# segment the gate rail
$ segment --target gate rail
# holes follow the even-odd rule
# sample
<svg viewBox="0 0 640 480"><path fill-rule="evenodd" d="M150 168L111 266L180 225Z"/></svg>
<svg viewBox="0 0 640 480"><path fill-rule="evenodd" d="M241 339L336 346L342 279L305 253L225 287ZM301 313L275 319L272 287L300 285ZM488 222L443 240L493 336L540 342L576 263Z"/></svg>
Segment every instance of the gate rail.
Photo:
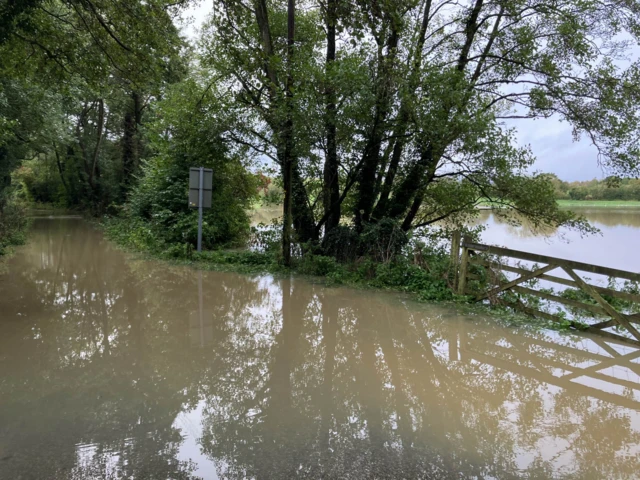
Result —
<svg viewBox="0 0 640 480"><path fill-rule="evenodd" d="M640 295L595 285L588 284L576 271L592 273L636 282L640 282L640 273L632 272L580 262L494 246L474 243L467 236L461 241L460 232L456 232L453 239L451 257L454 268L457 273L457 290L460 295L472 294L476 301L493 300L501 293L509 290L522 294L534 296L548 301L579 309L593 316L607 317L604 321L589 325L569 320L571 327L603 336L613 340L640 346L640 333L636 325L640 325L640 314L631 315L618 311L602 295L609 296L640 304ZM468 271L470 265L477 265L488 269L519 274L514 280L503 282L498 279L490 289L482 292L471 292L468 288L468 280L478 278ZM596 304L589 304L520 285L535 279L544 280L581 290L594 300ZM519 267L488 260L476 255L480 253L534 262L543 265L531 271ZM532 308L519 301L508 305L529 315L547 319L556 322L567 322L565 318ZM605 330L611 327L620 327L630 334L632 338ZM571 279L548 275L552 271L559 269L564 271Z"/></svg>

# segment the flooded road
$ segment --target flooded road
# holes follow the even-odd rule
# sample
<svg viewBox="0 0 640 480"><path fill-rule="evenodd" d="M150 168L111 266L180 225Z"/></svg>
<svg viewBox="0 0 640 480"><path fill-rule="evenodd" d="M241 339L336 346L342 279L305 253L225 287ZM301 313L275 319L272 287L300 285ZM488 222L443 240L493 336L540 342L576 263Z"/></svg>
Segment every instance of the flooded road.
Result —
<svg viewBox="0 0 640 480"><path fill-rule="evenodd" d="M100 234L78 219L37 219L30 240L0 272L0 479L276 479L301 478L570 479L638 478L640 467L640 350L593 337L503 326L494 320L457 313L455 309L415 303L397 295L326 287L303 280L199 271L128 257L105 241Z"/></svg>

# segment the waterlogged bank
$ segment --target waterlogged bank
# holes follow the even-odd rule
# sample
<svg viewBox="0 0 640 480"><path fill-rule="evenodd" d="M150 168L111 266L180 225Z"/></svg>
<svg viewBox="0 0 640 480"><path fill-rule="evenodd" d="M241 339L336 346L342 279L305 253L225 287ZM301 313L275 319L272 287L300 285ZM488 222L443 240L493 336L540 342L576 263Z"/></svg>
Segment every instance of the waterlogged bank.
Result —
<svg viewBox="0 0 640 480"><path fill-rule="evenodd" d="M112 241L130 251L176 264L187 265L208 270L227 271L242 273L269 273L279 275L302 275L316 278L330 284L408 292L425 301L446 301L467 300L454 294L453 285L453 272L449 267L449 254L442 245L422 245L420 255L403 253L390 257L389 252L397 250L384 242L390 238L382 236L386 233L375 232L379 237L368 238L364 235L357 240L369 250L360 255L358 243L349 240L339 245L337 253L343 253L346 258L339 259L323 255L321 251L308 251L294 259L290 268L283 265L281 251L280 228L263 228L259 225L245 246L234 248L206 250L197 253L188 243L167 243L138 225L132 226L126 218L105 218L100 225Z"/></svg>
<svg viewBox="0 0 640 480"><path fill-rule="evenodd" d="M35 220L29 243L10 260L10 272L0 276L0 478L44 479L169 478L189 479L294 478L636 478L640 463L640 351L571 334L504 328L481 316L463 317L455 309L419 304L395 295L321 286L305 280L196 270L127 256L79 219Z"/></svg>

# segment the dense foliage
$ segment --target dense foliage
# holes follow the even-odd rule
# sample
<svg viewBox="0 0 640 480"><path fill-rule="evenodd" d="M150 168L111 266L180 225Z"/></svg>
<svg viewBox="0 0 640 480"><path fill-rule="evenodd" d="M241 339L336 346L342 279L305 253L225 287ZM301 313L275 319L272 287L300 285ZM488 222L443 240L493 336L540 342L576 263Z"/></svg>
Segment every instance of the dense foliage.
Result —
<svg viewBox="0 0 640 480"><path fill-rule="evenodd" d="M237 0L217 0L196 45L181 37L176 22L190 1L154 0L36 0L27 2L4 2L0 8L3 30L0 41L0 203L11 182L25 200L63 204L98 214L123 212L136 234L156 236L167 243L194 244L193 215L185 206L187 166L199 164L215 167L215 208L207 214L206 243L208 247L238 243L249 229L246 211L258 187L251 179L257 163L274 176L283 196L282 261L306 254L329 256L339 261L371 257L384 263L403 249L400 241L382 258L368 251L388 229L407 241L416 229L447 219L451 225L462 225L477 214L477 204L488 201L503 206L496 214L537 227L568 226L586 230L585 221L558 207L553 196L558 185L549 175L532 171L533 156L504 122L508 119L558 118L571 124L576 138L584 137L597 147L603 170L624 178L638 174L640 68L625 58L640 38L640 1L605 3L590 1L548 0L412 0L373 2L354 0Z"/></svg>
<svg viewBox="0 0 640 480"><path fill-rule="evenodd" d="M179 36L173 21L179 10L169 2L159 0L150 2L42 0L19 6L5 5L4 19L10 24L9 35L0 42L1 63L0 110L3 172L11 171L25 160L31 159L24 174L26 195L35 200L54 202L101 212L112 202L122 201L146 151L141 129L150 106L161 97L166 86L181 79L186 72L184 54L186 46ZM10 178L4 175L0 190L9 186Z"/></svg>
<svg viewBox="0 0 640 480"><path fill-rule="evenodd" d="M9 200L0 213L0 257L4 256L12 246L19 245L24 243L27 229L29 223L25 215L24 206L19 202Z"/></svg>
<svg viewBox="0 0 640 480"><path fill-rule="evenodd" d="M187 80L169 90L155 113L156 121L149 126L150 148L157 153L143 165L139 183L132 190L125 212L134 237L153 237L154 242L173 244L195 244L197 240L197 210L189 208L186 199L190 165L199 165L213 169L212 208L205 210L203 226L203 248L210 248L232 244L248 237L249 221L248 211L256 195L257 186L255 177L248 172L248 166L239 155L230 154L221 136L222 125L216 115L215 92L203 88L194 80Z"/></svg>
<svg viewBox="0 0 640 480"><path fill-rule="evenodd" d="M186 207L186 177L189 166L202 165L216 167L215 210L208 213L205 243L209 246L236 242L247 234L248 220L245 210L254 193L246 166L237 154L229 155L220 135L220 120L212 109L212 90L205 88L205 79L195 79L193 50L180 35L176 21L190 2L109 0L38 0L30 2L4 2L0 7L3 29L0 39L0 213L6 199L15 196L30 202L51 203L100 215L120 211L131 195L131 205L124 209L131 224L141 225L170 242L195 242L193 214Z"/></svg>

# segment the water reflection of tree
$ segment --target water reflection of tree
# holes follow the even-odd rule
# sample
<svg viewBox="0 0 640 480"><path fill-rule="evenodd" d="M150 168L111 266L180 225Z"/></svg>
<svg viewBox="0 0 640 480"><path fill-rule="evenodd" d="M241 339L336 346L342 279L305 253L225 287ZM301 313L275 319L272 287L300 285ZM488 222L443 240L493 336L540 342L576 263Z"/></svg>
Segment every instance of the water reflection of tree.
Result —
<svg viewBox="0 0 640 480"><path fill-rule="evenodd" d="M592 209L582 207L572 209L577 214L583 216L593 225L599 228L606 227L616 227L620 226L636 228L640 228L640 209L632 209L590 208ZM510 236L518 238L529 238L541 236L552 236L558 233L558 229L548 226L541 228L536 228L524 218L519 220L519 225L511 224L508 219L502 217L496 212L487 210L479 213L479 216L475 220L471 222L472 226L491 224L504 225Z"/></svg>
<svg viewBox="0 0 640 480"><path fill-rule="evenodd" d="M640 209L636 208L617 209L613 208L591 208L579 207L571 209L576 212L576 213L585 216L591 223L614 227L617 226L625 226L637 228L640 228Z"/></svg>
<svg viewBox="0 0 640 480"><path fill-rule="evenodd" d="M11 293L4 298L22 298L23 304L17 306L25 319L12 325L11 335L2 337L0 349L8 362L2 362L0 401L2 405L2 452L6 459L0 466L3 478L94 478L98 474L107 476L106 464L112 462L119 475L130 478L155 478L158 471L166 472L173 478L191 478L189 465L174 458L181 441L180 433L172 425L175 415L181 410L189 380L177 375L160 374L159 352L148 346L155 342L168 342L162 329L146 319L132 287L133 279L121 254L112 254L95 232L73 222L52 222L38 227L21 269L10 284L22 294ZM94 444L96 448L87 448L81 462L76 451L77 444Z"/></svg>
<svg viewBox="0 0 640 480"><path fill-rule="evenodd" d="M204 348L192 347L189 317L199 309L197 277L192 270L144 261L133 261L110 249L94 231L67 225L59 232L55 225L35 231L34 244L9 282L1 280L0 310L14 321L1 327L0 344L0 459L0 478L106 478L111 470L115 478L193 478L193 465L177 459L182 436L173 423L180 413L204 403L202 449L216 464L221 478L551 478L634 478L640 461L620 456L626 446L640 441L626 411L582 395L574 390L551 387L529 375L508 372L473 358L471 351L518 366L551 371L541 360L574 366L585 360L573 350L535 347L548 337L544 332L503 330L492 323L471 322L414 305L406 306L363 292L324 288L303 281L222 274L203 275L204 307L214 334ZM555 459L538 453L553 448ZM77 444L91 445L78 454ZM526 456L535 460L521 464Z"/></svg>
<svg viewBox="0 0 640 480"><path fill-rule="evenodd" d="M0 308L14 322L2 325L0 375L0 459L0 478L98 478L112 475L117 478L192 478L193 465L176 459L183 438L173 422L181 411L197 404L203 379L202 372L209 360L202 350L193 350L189 342L188 313L199 305L197 295L185 296L182 302L169 301L176 286L196 293L194 275L187 270L163 271L162 281L153 280L160 266L152 263L126 261L122 253L112 250L97 233L78 222L46 222L36 226L31 245L16 261L11 278L1 279L3 293ZM233 316L233 307L244 309L250 301L242 293L255 296L255 282L248 278L229 287L222 283L206 284L218 297L227 299L214 312L222 317ZM75 447L80 444L90 446L81 455Z"/></svg>
<svg viewBox="0 0 640 480"><path fill-rule="evenodd" d="M217 461L223 478L483 478L489 476L499 478L548 478L564 470L556 468L561 455L572 454L576 469L566 468L566 477L632 478L640 464L618 456L624 444L640 441L628 418L606 403L597 402L569 391L550 388L531 378L510 374L470 360L448 362L438 349L460 333L449 323L429 320L406 309L336 291L283 281L283 307L262 324L274 327L269 333L240 327L247 337L229 346L225 377L211 387L218 394L208 400L202 446L209 456ZM480 344L487 354L502 356L504 347L495 343L496 332L487 327L464 331L464 342ZM558 458L544 461L537 451L550 441L566 442L565 452L559 449ZM523 470L517 454L527 453L536 459ZM556 353L556 361L577 362L570 354ZM514 334L513 345L526 345L526 339ZM528 332L531 337L544 334Z"/></svg>

